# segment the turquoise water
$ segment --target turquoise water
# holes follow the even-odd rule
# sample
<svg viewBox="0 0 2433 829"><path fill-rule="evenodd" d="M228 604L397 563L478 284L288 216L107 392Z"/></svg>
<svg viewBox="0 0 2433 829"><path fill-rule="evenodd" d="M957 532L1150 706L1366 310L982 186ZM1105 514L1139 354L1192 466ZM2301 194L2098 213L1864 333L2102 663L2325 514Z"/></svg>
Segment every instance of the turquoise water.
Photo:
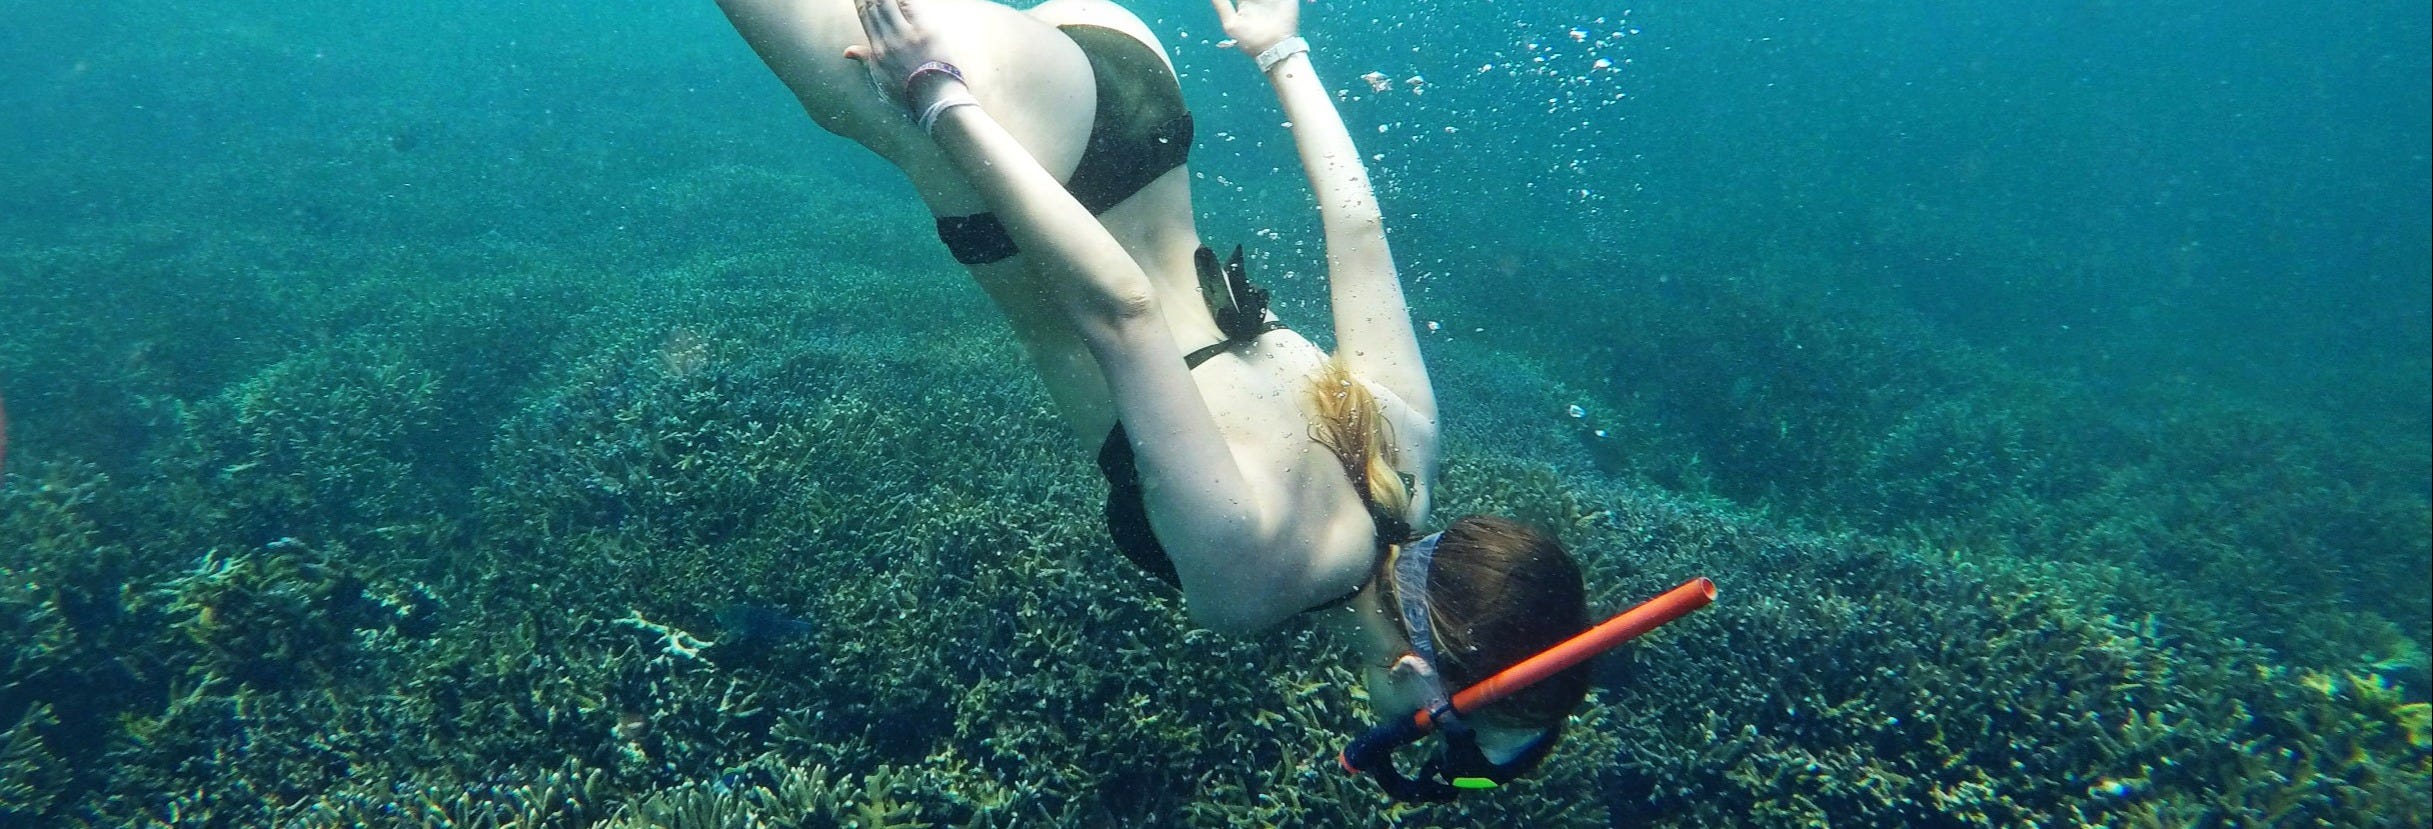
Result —
<svg viewBox="0 0 2433 829"><path fill-rule="evenodd" d="M1724 585L1716 608L1609 661L1570 741L1538 781L1453 809L1391 810L1327 757L1366 717L1341 654L1306 630L1232 643L1189 631L1173 600L1112 560L1096 522L1101 484L892 169L814 127L710 4L122 4L19 9L0 36L0 390L9 431L0 494L0 825L688 824L755 816L792 825L1911 824L2425 824L2433 345L2433 24L2423 3L1973 5L1886 3L1314 4L1306 33L1374 172L1453 434L1441 515L1498 510L1555 528L1586 562L1599 608L1617 608L1699 573ZM1133 5L1167 42L1199 121L1195 194L1211 242L1245 242L1296 328L1325 333L1314 218L1271 100L1196 1ZM786 626L697 652L741 606Z"/></svg>

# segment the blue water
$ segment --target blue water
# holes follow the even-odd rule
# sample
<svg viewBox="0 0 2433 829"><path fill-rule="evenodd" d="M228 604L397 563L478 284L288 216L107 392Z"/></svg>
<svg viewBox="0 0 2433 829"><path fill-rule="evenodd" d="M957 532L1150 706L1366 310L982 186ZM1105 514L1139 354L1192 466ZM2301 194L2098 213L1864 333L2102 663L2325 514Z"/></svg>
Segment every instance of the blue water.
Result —
<svg viewBox="0 0 2433 829"><path fill-rule="evenodd" d="M1717 606L1717 639L1827 650L1802 670L1724 672L1823 695L1842 679L1817 666L1923 659L1768 621L1840 619L1880 599L1892 629L1934 631L1900 609L2000 606L2003 590L1909 596L1901 573L2025 574L2081 587L2089 622L2040 605L1976 624L2008 648L2011 621L2165 659L2241 661L2239 703L2282 712L2331 698L2386 714L2427 695L2426 504L2433 481L2433 14L2424 2L1635 2L1603 4L1326 1L1305 7L1315 59L1371 165L1414 306L1467 457L1533 485L1679 524L1739 539L1693 566L1816 591ZM178 743L120 731L184 728L246 781L280 776L227 756L221 718L164 710L226 647L191 605L196 556L320 554L382 558L366 599L331 642L374 628L411 639L475 612L474 583L515 607L527 577L459 570L543 525L547 551L623 565L671 555L697 568L572 599L553 670L616 681L569 691L521 750L414 767L503 788L573 756L629 793L774 775L743 762L781 742L716 714L700 674L649 674L600 632L629 609L715 631L718 606L752 609L767 641L729 670L768 678L766 710L834 704L836 750L784 743L786 763L913 768L951 742L956 762L1009 762L952 730L954 709L805 700L840 643L893 630L797 571L756 584L715 576L726 555L769 555L752 522L788 510L792 491L733 498L738 516L705 516L669 469L666 502L536 518L497 507L614 477L583 464L651 455L601 412L666 404L662 373L618 374L618 336L575 328L628 320L667 377L708 370L744 417L885 418L835 403L898 394L928 354L886 338L892 296L918 296L946 319L986 318L894 169L814 126L710 2L131 3L19 5L0 26L0 385L10 428L0 518L0 621L71 618L83 662L0 676L0 730L45 703L101 758L157 770ZM1197 118L1196 201L1211 244L1247 243L1288 320L1323 338L1314 213L1271 98L1198 0L1132 3L1168 45ZM2229 820L2262 783L2191 760L2236 732L2194 732L2107 754L2102 779L2043 780L2022 815ZM1752 686L1711 689L1718 708L1800 752L1939 758L1875 716L1854 727ZM822 516L849 528L940 521L947 562L1014 545L1054 518L971 523L925 491L872 505L841 494ZM887 274L851 311L775 325L795 339L740 347L709 328L776 307L758 292L831 274ZM365 496L281 512L285 490L246 475L357 451L398 466L332 475ZM972 504L1069 507L1097 493L1077 457L1067 481L963 470ZM997 646L926 656L991 681L1063 676L998 661L1032 641L948 627ZM1665 777L1608 814L1686 820L1707 792ZM637 766L598 735L676 734L681 719L710 749ZM1608 685L1648 688L1703 675L1698 654L1668 650ZM769 479L895 481L912 449L871 469L779 465ZM1065 584L1054 613L1160 613ZM1617 706L1581 742L1610 749L1653 728ZM1270 653L1244 646L1197 666L1215 683L1268 681L1230 669ZM938 371L990 391L1009 349ZM2381 752L2404 730L2323 715L2281 735L2380 729ZM1016 385L1010 423L1050 432L1035 389ZM939 603L1002 600L949 566ZM96 815L166 814L168 783ZM97 772L50 787L97 804L114 784ZM2389 753L2396 779L2422 780L2424 746ZM740 439L701 452L741 465L763 461ZM364 353L440 378L418 391ZM1590 550L1593 574L1657 579ZM838 244L831 226L899 227ZM732 595L665 595L688 577ZM380 486L435 481L425 501ZM1864 821L1911 814L1841 804ZM0 784L43 779L0 762ZM269 808L230 794L228 815ZM614 313L586 302L647 298Z"/></svg>
<svg viewBox="0 0 2433 829"><path fill-rule="evenodd" d="M1423 279L1463 280L1500 262L1562 287L1765 266L1796 270L1814 290L1883 292L1962 337L2133 383L2183 375L2277 403L2410 428L2426 424L2428 176L2427 12L2421 3L2375 2L2306 9L2270 4L1654 3L1587 9L1517 3L1339 4L1309 10L1326 76L1350 94L1344 111L1376 161L1406 267ZM0 34L0 152L15 168L0 192L0 221L20 241L201 211L243 224L299 220L324 233L409 240L421 229L544 241L647 210L653 176L708 164L834 170L876 189L900 186L860 151L817 135L707 3L315 4L310 7L126 3L106 9L29 9ZM1307 220L1252 203L1293 184L1270 102L1225 51L1199 3L1138 4L1170 44L1204 125L1194 166L1240 186L1200 188L1213 233ZM1370 94L1357 75L1381 73L1392 91Z"/></svg>

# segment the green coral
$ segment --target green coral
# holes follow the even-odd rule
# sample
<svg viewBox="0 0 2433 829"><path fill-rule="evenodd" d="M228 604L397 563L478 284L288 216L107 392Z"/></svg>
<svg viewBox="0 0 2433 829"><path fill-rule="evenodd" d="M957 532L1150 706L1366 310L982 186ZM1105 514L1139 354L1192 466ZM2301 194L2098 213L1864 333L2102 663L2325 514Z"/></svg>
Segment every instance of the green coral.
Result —
<svg viewBox="0 0 2433 829"><path fill-rule="evenodd" d="M274 542L259 551L230 554L208 552L190 572L170 580L162 589L170 627L198 648L204 672L256 685L274 686L301 681L325 681L345 666L365 636L427 636L435 630L436 601L417 585L376 584L293 539Z"/></svg>
<svg viewBox="0 0 2433 829"><path fill-rule="evenodd" d="M40 731L60 725L47 704L37 703L28 707L14 725L0 735L0 824L13 825L32 822L49 812L67 782L67 776L58 757L50 751Z"/></svg>
<svg viewBox="0 0 2433 829"><path fill-rule="evenodd" d="M2275 412L2187 388L2111 389L2028 368L1953 341L1871 297L1820 297L1794 273L1761 272L1620 283L1575 303L1576 312L1545 325L1538 309L1480 296L1477 323L1540 333L1515 337L1497 372L1446 375L1482 389L1455 411L1510 411L1477 421L1480 431L1568 432L1584 451L1566 455L1508 435L1478 436L1483 445L1528 449L1523 456L1650 482L1694 496L1720 495L1794 525L1909 540L1971 555L2002 555L2028 566L2058 560L2131 573L2119 587L2172 608L2188 625L2266 645L2290 663L2335 669L2401 642L2433 642L2433 522L2425 493L2428 454L2421 435L2342 429L2303 413ZM1547 365L1562 399L1535 412L1499 404L1500 374L1526 372Z"/></svg>
<svg viewBox="0 0 2433 829"><path fill-rule="evenodd" d="M1332 759L1370 717L1347 652L1305 624L1243 642L1191 630L1175 597L1110 554L1086 443L1064 429L987 307L951 276L764 251L697 259L660 250L638 274L536 266L452 283L415 308L383 313L369 285L300 298L302 317L344 327L273 358L234 356L207 384L158 403L161 430L126 467L35 454L0 485L0 663L0 805L11 819L51 825L829 826L1246 825L1907 825L2423 823L2428 775L2418 630L2294 601L2400 577L2424 511L2385 483L2401 473L2323 448L2307 430L2217 413L2144 433L2101 428L2072 450L2038 384L1975 379L1967 360L1936 361L1918 330L1739 296L1648 338L1670 348L1713 337L1642 393L1614 392L1607 372L1663 353L1584 349L1549 377L1537 359L1466 343L1437 355L1450 420L1438 515L1501 512L1549 528L1582 558L1598 609L1617 609L1701 573L1724 585L1719 603L1604 660L1594 695L1545 769L1508 789L1451 806L1394 806ZM814 632L745 648L721 643L717 610L734 602L784 606ZM2272 543L2358 568L2317 577L2256 564L2252 551ZM745 214L701 203L715 182L669 181L710 232L733 232ZM2229 636L2293 618L2322 624L2259 647ZM1752 377L1718 402L1664 413L1734 373ZM2146 448L2128 465L2091 462L2092 444ZM2280 585L2210 597L2171 581ZM2348 665L2299 661L2353 644ZM841 232L894 239L876 217Z"/></svg>
<svg viewBox="0 0 2433 829"><path fill-rule="evenodd" d="M2421 702L2408 702L2395 707L2392 711L2409 744L2418 749L2433 749L2433 703Z"/></svg>
<svg viewBox="0 0 2433 829"><path fill-rule="evenodd" d="M929 829L933 824L919 820L919 808L899 800L892 786L901 777L883 766L856 785L850 778L835 779L824 766L794 767L763 757L713 783L693 783L662 791L633 803L615 817L600 825L602 829L642 829L649 826L670 829L756 829L760 827L797 827L825 829Z"/></svg>

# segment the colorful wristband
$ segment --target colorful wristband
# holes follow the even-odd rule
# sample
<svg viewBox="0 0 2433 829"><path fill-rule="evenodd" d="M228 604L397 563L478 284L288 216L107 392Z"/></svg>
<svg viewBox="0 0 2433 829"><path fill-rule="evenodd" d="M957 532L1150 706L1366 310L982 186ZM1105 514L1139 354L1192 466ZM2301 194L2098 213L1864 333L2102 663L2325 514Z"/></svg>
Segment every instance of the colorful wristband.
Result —
<svg viewBox="0 0 2433 829"><path fill-rule="evenodd" d="M967 86L968 82L958 67L943 61L930 60L921 64L908 74L903 85L903 99L908 105L912 100L912 89L915 83L928 74L941 74Z"/></svg>

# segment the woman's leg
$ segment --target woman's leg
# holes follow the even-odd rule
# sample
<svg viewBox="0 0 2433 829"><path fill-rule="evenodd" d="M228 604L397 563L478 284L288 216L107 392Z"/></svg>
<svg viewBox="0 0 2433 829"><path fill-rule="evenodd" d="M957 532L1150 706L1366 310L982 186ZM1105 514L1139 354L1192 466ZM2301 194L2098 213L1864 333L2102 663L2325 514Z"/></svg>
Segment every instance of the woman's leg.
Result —
<svg viewBox="0 0 2433 829"><path fill-rule="evenodd" d="M901 168L936 216L962 216L986 210L898 105L877 91L863 65L843 57L845 48L865 41L853 0L719 0L730 20L822 128L868 147ZM1087 141L1096 103L1092 73L1080 50L1050 24L988 0L918 0L925 23L966 48L959 56L975 97L1051 174L1069 176Z"/></svg>
<svg viewBox="0 0 2433 829"><path fill-rule="evenodd" d="M1087 25L1111 29L1125 33L1147 45L1165 61L1169 72L1173 71L1172 62L1163 45L1147 25L1127 9L1109 0L1048 0L1024 11L1025 15L1052 26Z"/></svg>
<svg viewBox="0 0 2433 829"><path fill-rule="evenodd" d="M934 215L957 218L989 210L906 114L874 87L863 64L843 58L845 47L862 44L865 38L853 0L719 0L730 20L822 128L870 148L903 171ZM1053 24L986 0L914 0L934 27L955 38L974 96L1059 180L1069 176L1086 145L1096 108L1095 82L1086 57ZM967 267L976 282L1002 312L1065 417L1085 443L1093 447L1113 420L1103 378L1070 324L1050 302L1023 256Z"/></svg>

